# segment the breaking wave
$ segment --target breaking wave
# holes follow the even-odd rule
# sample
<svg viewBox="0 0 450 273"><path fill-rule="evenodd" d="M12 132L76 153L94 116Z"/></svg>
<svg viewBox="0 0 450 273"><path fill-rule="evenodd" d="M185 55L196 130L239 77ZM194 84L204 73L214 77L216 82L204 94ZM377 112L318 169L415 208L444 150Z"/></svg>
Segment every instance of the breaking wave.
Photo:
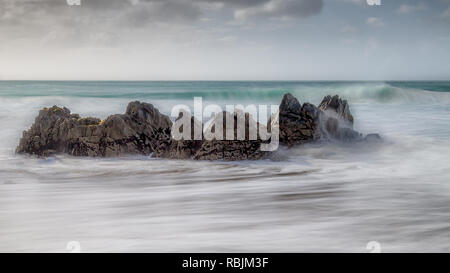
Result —
<svg viewBox="0 0 450 273"><path fill-rule="evenodd" d="M450 103L450 82L48 82L42 81L40 82L0 82L0 96L5 97L85 97L109 99L137 99L146 101L159 100L167 100L176 101L191 100L195 97L202 97L206 100L225 101L252 101L278 103L284 94L289 92L304 102L318 103L327 94L338 94L352 103L376 102L381 103Z"/></svg>

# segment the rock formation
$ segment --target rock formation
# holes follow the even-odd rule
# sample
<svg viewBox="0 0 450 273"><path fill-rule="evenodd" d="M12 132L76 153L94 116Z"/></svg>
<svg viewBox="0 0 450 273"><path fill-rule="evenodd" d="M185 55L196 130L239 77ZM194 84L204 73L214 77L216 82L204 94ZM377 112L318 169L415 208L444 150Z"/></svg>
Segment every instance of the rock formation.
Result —
<svg viewBox="0 0 450 273"><path fill-rule="evenodd" d="M162 145L170 140L171 120L167 116L160 114L158 110L148 103L136 102L129 103L125 114L113 115L102 121L96 118L81 118L76 114L71 114L68 109L55 106L42 109L31 128L24 132L16 151L18 153L25 153L45 156L56 153L67 153L74 156L109 157L130 154L149 154Z"/></svg>
<svg viewBox="0 0 450 273"><path fill-rule="evenodd" d="M172 137L170 141L158 147L154 150L153 157L159 157L173 159L189 159L194 155L197 150L199 150L203 143L203 133L201 135L201 140L195 140L195 130L198 130L199 132L203 132L203 128L203 124L194 117L189 113L185 111L180 111L179 115L175 121L177 121L184 117L190 120L191 130L190 137L187 139L174 140ZM184 130L182 126L179 133L182 134Z"/></svg>
<svg viewBox="0 0 450 273"><path fill-rule="evenodd" d="M353 116L350 112L349 107L347 101L339 98L336 94L334 97L326 96L319 105L319 109L321 110L321 126L322 134L324 138L333 139L346 142L356 141L363 140L363 135L353 129L354 120Z"/></svg>
<svg viewBox="0 0 450 273"><path fill-rule="evenodd" d="M285 94L279 107L279 111L278 120L271 120L270 128L274 126L275 122L279 122L279 139L280 143L289 146L302 144L319 139L321 135L319 128L319 124L320 112L318 108L312 104L306 103L302 106L298 100L289 93Z"/></svg>
<svg viewBox="0 0 450 273"><path fill-rule="evenodd" d="M271 154L261 150L261 145L271 141L262 135L262 130L266 131L266 127L257 123L250 114L239 111L232 113L224 112L217 114L205 131L204 125L186 112L181 112L175 123L184 117L191 121L191 134L189 139L173 138L172 122L168 116L162 114L151 104L135 101L128 104L125 114L112 115L102 121L93 117L81 118L76 114L71 114L69 109L55 106L42 109L30 129L24 132L15 152L44 156L59 153L66 153L74 156L111 157L125 155L152 155L156 157L175 159L218 160L255 160L267 157ZM364 137L353 129L353 117L349 109L348 103L337 96L326 96L318 107L308 103L302 104L290 94L286 94L283 98L277 114L268 123L269 132L275 128L279 129L279 143L289 147L319 140L360 141L376 142L382 140L378 134L371 134ZM227 120L234 120L234 126L227 126ZM238 124L245 124L245 130L239 130ZM194 138L194 132L201 133L200 137ZM185 130L184 126L180 126L180 134ZM216 128L216 124L223 124L222 128Z"/></svg>
<svg viewBox="0 0 450 273"><path fill-rule="evenodd" d="M352 126L353 126L354 119L351 113L350 114L349 106L346 100L344 100L340 99L338 95L336 95L332 97L328 95L322 101L319 105L319 109L326 112L331 113L337 118L347 123L347 125Z"/></svg>
<svg viewBox="0 0 450 273"><path fill-rule="evenodd" d="M224 112L217 114L207 129L205 135L205 139L200 147L193 156L194 159L201 160L224 160L228 161L241 160L255 160L263 158L266 154L266 152L261 151L260 147L262 142L258 131L259 125L248 113L244 113L240 111L235 111L234 113ZM217 139L212 133L212 132L216 133L215 121L221 119L223 126L221 139ZM243 130L238 130L238 120L240 119L245 120L245 125ZM227 120L234 120L234 127L231 128L227 127ZM250 128L254 128L254 136L252 137ZM231 137L227 138L227 133ZM234 140L226 140L231 138Z"/></svg>
<svg viewBox="0 0 450 273"><path fill-rule="evenodd" d="M337 96L326 96L322 101L318 107L309 103L300 104L298 100L290 94L285 94L280 105L279 112L280 144L288 146L300 145L306 143L315 141L320 139L329 140L336 140L345 142L362 140L363 138L361 134L353 130L353 117L349 109L347 101L341 99Z"/></svg>

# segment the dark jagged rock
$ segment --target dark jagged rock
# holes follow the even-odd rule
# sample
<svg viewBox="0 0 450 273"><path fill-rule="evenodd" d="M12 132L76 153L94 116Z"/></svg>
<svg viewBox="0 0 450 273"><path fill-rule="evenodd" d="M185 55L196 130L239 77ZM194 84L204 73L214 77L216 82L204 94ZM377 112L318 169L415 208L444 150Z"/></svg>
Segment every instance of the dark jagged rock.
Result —
<svg viewBox="0 0 450 273"><path fill-rule="evenodd" d="M199 121L193 116L189 113L185 111L180 111L179 115L175 121L175 122L183 118L185 114L188 120L189 118L191 122L191 130L190 137L185 140L184 138L177 140L171 139L169 145L163 145L156 149L153 155L155 157L159 157L173 159L190 159L200 148L203 142L203 124ZM201 140L195 140L195 130L201 131ZM181 127L179 133L182 134L185 128Z"/></svg>
<svg viewBox="0 0 450 273"><path fill-rule="evenodd" d="M362 135L353 129L353 117L349 109L347 101L339 98L339 96L327 96L322 100L321 104L317 107L309 103L300 104L298 100L290 94L285 94L279 107L279 117L280 143L288 146L299 145L321 139L324 140L336 140L345 142L358 141L363 139Z"/></svg>
<svg viewBox="0 0 450 273"><path fill-rule="evenodd" d="M26 153L44 156L55 153L66 153L76 156L103 156L107 157L128 154L139 154L148 155L170 138L171 121L167 116L160 114L158 110L148 103L141 103L136 101L129 104L125 114L112 115L103 121L95 118L81 118L76 114L71 115L68 109L55 106L41 110L30 130L24 132L16 151L18 153Z"/></svg>
<svg viewBox="0 0 450 273"><path fill-rule="evenodd" d="M323 113L321 119L326 122L322 122L322 127L321 127L323 139L327 139L336 140L344 142L349 142L362 140L362 134L348 127L342 126L342 122L338 119L334 117L330 117Z"/></svg>
<svg viewBox="0 0 450 273"><path fill-rule="evenodd" d="M354 120L353 116L350 111L349 106L346 100L343 100L336 95L332 97L330 96L325 96L319 106L321 113L321 122L322 137L325 138L332 139L345 142L350 142L359 141L363 139L363 135L353 129L353 124Z"/></svg>
<svg viewBox="0 0 450 273"><path fill-rule="evenodd" d="M148 129L153 128L161 128L165 129L170 127L171 129L172 123L169 117L160 113L158 109L151 104L137 101L129 103L127 107L125 115L130 116L134 121L138 123L147 125Z"/></svg>
<svg viewBox="0 0 450 273"><path fill-rule="evenodd" d="M233 113L223 112L216 115L207 130L203 130L204 125L186 112L182 111L175 121L175 125L183 124L181 127L173 129L171 120L160 112L150 104L136 101L128 104L125 114L112 115L102 121L92 117L80 118L79 114L71 114L69 109L55 106L42 109L31 128L24 132L16 151L18 153L26 153L41 156L46 156L56 153L65 153L76 156L108 157L135 154L174 159L221 160L255 160L270 157L270 152L262 151L261 145L271 142L266 133L267 129L273 131L279 128L279 143L289 147L319 140L335 140L345 142L361 141L374 142L382 141L378 134L371 134L364 137L353 129L353 117L349 109L348 102L337 97L326 96L318 108L310 103L302 104L290 94L286 94L283 98L277 114L270 119L267 128L254 120L250 114L237 111ZM180 129L181 136L185 129L183 123L190 120L191 132L190 137L174 138L174 130ZM222 120L222 131L214 126ZM227 121L234 121L234 126L227 126ZM195 140L195 132L200 135ZM239 130L244 123L244 130Z"/></svg>
<svg viewBox="0 0 450 273"><path fill-rule="evenodd" d="M193 158L197 160L224 160L228 161L245 160L255 160L262 159L267 153L260 150L261 141L246 141L226 140L223 141L204 141L201 147L196 153Z"/></svg>
<svg viewBox="0 0 450 273"><path fill-rule="evenodd" d="M327 113L347 123L348 127L354 128L353 127L353 125L354 119L351 113L350 114L349 106L346 100L344 100L340 99L338 95L336 95L332 97L329 95L323 99L318 108Z"/></svg>
<svg viewBox="0 0 450 273"><path fill-rule="evenodd" d="M280 105L279 110L278 120L271 120L270 128L272 128L277 121L279 125L279 140L281 144L290 146L307 143L316 140L320 138L320 130L318 130L318 124L320 112L318 108L312 104L306 103L302 106L297 99L290 94L285 94Z"/></svg>
<svg viewBox="0 0 450 273"><path fill-rule="evenodd" d="M199 150L195 154L193 158L199 160L224 160L228 161L243 160L255 160L263 158L268 153L260 150L262 141L258 132L259 124L247 113L237 111L233 113L224 112L217 114L209 127L205 136L208 140L204 140ZM215 137L211 134L216 132L215 123L217 119L222 119L223 124L222 133L222 140L214 138ZM237 128L238 121L242 118L245 119L245 134L239 134ZM234 128L227 128L226 123L226 119L234 120ZM250 133L250 127L256 128L255 135L254 139ZM228 136L233 136L233 140L226 140L228 130ZM240 138L243 140L236 140Z"/></svg>
<svg viewBox="0 0 450 273"><path fill-rule="evenodd" d="M283 96L283 97L279 107L280 113L280 114L285 115L297 117L301 115L301 104L292 94L288 93Z"/></svg>

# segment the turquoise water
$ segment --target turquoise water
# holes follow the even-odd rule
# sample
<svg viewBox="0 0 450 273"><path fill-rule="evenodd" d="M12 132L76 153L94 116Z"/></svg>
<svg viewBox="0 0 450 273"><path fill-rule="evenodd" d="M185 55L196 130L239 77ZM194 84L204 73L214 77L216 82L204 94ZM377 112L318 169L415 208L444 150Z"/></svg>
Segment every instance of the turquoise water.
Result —
<svg viewBox="0 0 450 273"><path fill-rule="evenodd" d="M220 251L238 252L341 251L367 252L366 246L369 241L379 241L383 252L408 251L450 251L450 82L5 82L0 82L0 216L0 251L34 251L65 252L68 241L79 241L84 252L107 251L183 251L187 252ZM81 115L104 118L113 113L123 113L129 100L140 100L152 103L164 113L169 114L173 106L180 103L192 105L194 96L202 96L205 103L226 104L278 104L286 91L292 93L302 102L319 103L326 94L338 94L349 101L351 111L355 117L355 128L364 133L380 133L385 141L380 144L364 144L344 145L328 143L301 146L290 150L279 149L280 161L202 162L153 159L146 157L126 157L114 159L75 158L63 155L42 159L16 155L14 151L24 129L29 128L41 107L56 105L64 106Z"/></svg>
<svg viewBox="0 0 450 273"><path fill-rule="evenodd" d="M200 82L196 81L190 82L160 82L156 81L144 82L122 82L104 81L100 82L92 81L88 82L66 81L0 81L0 97L32 97L53 96L107 98L152 99L191 99L195 96L201 96L206 99L221 99L230 100L237 99L278 100L285 93L289 92L301 97L305 97L309 99L319 99L330 92L338 93L356 101L373 100L387 102L411 96L412 100L416 91L450 92L450 82L275 82Z"/></svg>

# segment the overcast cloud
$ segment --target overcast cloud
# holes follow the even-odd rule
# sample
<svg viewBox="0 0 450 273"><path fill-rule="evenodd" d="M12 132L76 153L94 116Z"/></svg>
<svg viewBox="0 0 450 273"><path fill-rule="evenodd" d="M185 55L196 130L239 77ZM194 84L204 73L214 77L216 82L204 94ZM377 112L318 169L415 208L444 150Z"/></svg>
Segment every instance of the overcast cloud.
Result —
<svg viewBox="0 0 450 273"><path fill-rule="evenodd" d="M365 0L83 0L81 6L68 6L65 0L0 0L0 79L141 79L145 80L176 79L259 79L263 80L278 79L331 79L450 78L450 0L438 0L424 1L409 0L394 1L382 0L382 6L368 6Z"/></svg>

